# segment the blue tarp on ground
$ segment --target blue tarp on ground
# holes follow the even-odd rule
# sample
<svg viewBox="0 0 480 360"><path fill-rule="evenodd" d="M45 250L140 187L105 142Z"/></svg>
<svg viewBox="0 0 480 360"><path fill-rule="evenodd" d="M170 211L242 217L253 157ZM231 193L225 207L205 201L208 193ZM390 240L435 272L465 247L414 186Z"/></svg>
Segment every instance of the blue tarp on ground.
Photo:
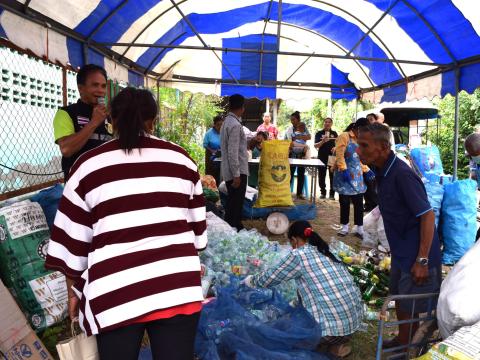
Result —
<svg viewBox="0 0 480 360"><path fill-rule="evenodd" d="M317 207L313 204L300 204L295 206L289 207L280 207L258 208L254 207L256 198L252 201L245 199L244 201L242 213L243 218L248 219L252 219L265 218L269 215L274 212L279 212L283 213L287 216L290 221L301 220L311 220L315 219L317 212ZM221 202L224 207L226 207L226 194L220 193Z"/></svg>

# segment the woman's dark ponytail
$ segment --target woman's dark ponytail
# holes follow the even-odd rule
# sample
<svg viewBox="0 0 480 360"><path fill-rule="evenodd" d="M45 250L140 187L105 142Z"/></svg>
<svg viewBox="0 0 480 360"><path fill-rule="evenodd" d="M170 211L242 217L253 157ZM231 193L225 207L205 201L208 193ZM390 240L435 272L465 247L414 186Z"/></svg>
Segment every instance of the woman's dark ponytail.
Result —
<svg viewBox="0 0 480 360"><path fill-rule="evenodd" d="M333 261L339 263L340 261L331 253L329 249L329 245L321 238L319 234L314 231L313 230L310 223L306 221L301 220L293 223L290 227L287 235L289 239L296 237L301 238L305 240L310 244L318 249L318 251L329 258Z"/></svg>
<svg viewBox="0 0 480 360"><path fill-rule="evenodd" d="M129 154L135 148L139 147L140 136L146 130L145 126L147 121L155 119L158 111L156 102L152 94L147 90L128 87L122 90L111 102L111 115L114 122L116 135L118 138L120 148Z"/></svg>

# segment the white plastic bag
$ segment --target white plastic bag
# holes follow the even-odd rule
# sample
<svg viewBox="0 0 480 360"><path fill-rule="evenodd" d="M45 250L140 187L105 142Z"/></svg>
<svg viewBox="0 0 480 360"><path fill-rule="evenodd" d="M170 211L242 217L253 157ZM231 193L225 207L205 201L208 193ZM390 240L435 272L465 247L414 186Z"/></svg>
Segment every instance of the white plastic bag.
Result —
<svg viewBox="0 0 480 360"><path fill-rule="evenodd" d="M56 347L60 360L99 360L100 358L98 352L96 338L95 336L87 336L84 332L77 335L74 324L78 322L74 320L71 325L72 338L61 342L56 345Z"/></svg>
<svg viewBox="0 0 480 360"><path fill-rule="evenodd" d="M480 288L477 283L480 272L480 242L477 242L460 260L453 268L443 282L441 289L437 307L437 318L440 331L443 338L447 338L460 328L464 326L470 326L480 321Z"/></svg>
<svg viewBox="0 0 480 360"><path fill-rule="evenodd" d="M362 242L362 246L372 248L376 248L379 244L383 246L388 252L390 248L386 235L384 227L383 219L380 212L378 205L369 213L364 217L363 225L364 229L364 233Z"/></svg>
<svg viewBox="0 0 480 360"><path fill-rule="evenodd" d="M378 233L377 228L378 220L381 215L378 207L376 207L364 217L363 224L364 232L363 237L362 246L372 248L376 248L378 244Z"/></svg>

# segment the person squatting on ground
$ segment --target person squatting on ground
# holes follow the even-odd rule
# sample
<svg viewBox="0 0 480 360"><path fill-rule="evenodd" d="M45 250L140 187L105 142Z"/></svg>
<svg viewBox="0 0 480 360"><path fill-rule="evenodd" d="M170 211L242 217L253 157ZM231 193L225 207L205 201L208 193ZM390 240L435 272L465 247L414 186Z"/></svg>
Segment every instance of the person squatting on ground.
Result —
<svg viewBox="0 0 480 360"><path fill-rule="evenodd" d="M332 130L333 120L330 118L325 118L324 122L324 126L322 130L317 132L315 135L314 147L318 149L318 158L326 165L319 168L319 184L321 192L321 199L325 199L327 194L326 187L326 180L327 170L328 170L330 182L329 191L329 198L333 200L335 195L335 191L333 189L333 169L331 166L327 166L329 156L333 155L333 150L335 147L335 141L338 136L337 132Z"/></svg>
<svg viewBox="0 0 480 360"><path fill-rule="evenodd" d="M111 132L111 126L107 119L108 115L105 105L101 103L106 94L107 72L101 67L93 64L89 64L82 67L77 74L77 84L80 95L80 99L76 103L60 108L56 113L53 121L54 135L55 141L58 145L62 154L62 159L61 163L65 182L68 180L70 169L78 157L85 152L98 146L112 139Z"/></svg>
<svg viewBox="0 0 480 360"><path fill-rule="evenodd" d="M392 260L389 286L391 295L407 295L439 292L441 281L441 258L440 245L435 225L435 216L422 181L407 164L400 160L391 149L389 127L376 123L359 129L358 146L357 151L362 162L366 163L374 170L378 186L379 209L382 215L386 234L391 250ZM427 312L431 309L436 307L436 300L428 299L417 301L414 306L411 300L396 301L396 314L399 321L414 318L418 318L419 313ZM411 324L400 324L398 336L384 343L384 349L408 344ZM412 328L412 335L418 329L418 323L413 323Z"/></svg>
<svg viewBox="0 0 480 360"><path fill-rule="evenodd" d="M184 149L170 142L161 140L151 135L158 112L155 98L148 90L125 88L111 102L114 139L80 156L72 168L61 199L52 230L46 261L46 268L63 272L67 279L69 316L72 320L77 317L81 328L89 335L96 335L100 359L137 360L144 332L147 331L154 359L192 360L195 336L203 299L198 251L207 246L205 202L197 166Z"/></svg>
<svg viewBox="0 0 480 360"><path fill-rule="evenodd" d="M338 233L339 236L346 236L349 232L350 206L351 201L354 207L354 225L352 232L358 237L363 238L363 195L366 190L366 186L365 181L371 181L374 177L373 172L366 166L361 163L356 150L358 146L357 142L358 132L359 128L368 124L367 118L360 118L354 123L347 127L346 131L337 138L335 150L336 154L336 159L334 175L334 190L339 193L340 211L340 218L341 228Z"/></svg>
<svg viewBox="0 0 480 360"><path fill-rule="evenodd" d="M250 275L245 278L244 284L249 287L273 287L283 282L294 279L297 286L300 304L312 315L321 328L322 337L320 344L327 346L327 351L339 356L346 356L350 353L351 349L348 343L352 334L359 329L362 322L363 312L363 305L360 292L352 277L342 263L338 261L330 251L328 245L312 228L308 221L295 221L288 230L288 238L293 249L276 267L254 275Z"/></svg>
<svg viewBox="0 0 480 360"><path fill-rule="evenodd" d="M241 221L242 215L243 203L246 191L247 183L247 178L249 174L248 165L248 160L247 139L243 129L241 117L245 109L244 104L245 98L241 95L235 94L230 96L229 101L229 112L224 121L221 131L221 151L222 155L221 170L222 177L226 184L228 193L225 211L225 221L231 226L239 231L244 228Z"/></svg>

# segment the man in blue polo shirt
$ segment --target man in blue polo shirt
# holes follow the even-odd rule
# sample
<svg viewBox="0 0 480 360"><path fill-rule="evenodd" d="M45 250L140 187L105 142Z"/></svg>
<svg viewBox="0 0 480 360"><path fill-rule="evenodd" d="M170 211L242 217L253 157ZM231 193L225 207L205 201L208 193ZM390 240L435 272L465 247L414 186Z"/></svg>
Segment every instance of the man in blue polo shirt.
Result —
<svg viewBox="0 0 480 360"><path fill-rule="evenodd" d="M435 226L435 216L428 199L424 185L419 177L402 161L391 151L389 127L375 123L360 129L358 140L359 147L357 151L363 164L369 165L375 172L378 189L379 208L383 218L385 230L390 247L392 256L390 291L392 295L406 295L438 292L441 284L441 256L439 240ZM398 320L406 320L411 318L412 306L414 307L414 317L435 307L437 303L431 300L417 301L413 306L412 301L396 301L396 312ZM384 348L405 345L409 342L410 324L401 324L398 336L384 344ZM415 323L412 330L412 336L419 325Z"/></svg>

